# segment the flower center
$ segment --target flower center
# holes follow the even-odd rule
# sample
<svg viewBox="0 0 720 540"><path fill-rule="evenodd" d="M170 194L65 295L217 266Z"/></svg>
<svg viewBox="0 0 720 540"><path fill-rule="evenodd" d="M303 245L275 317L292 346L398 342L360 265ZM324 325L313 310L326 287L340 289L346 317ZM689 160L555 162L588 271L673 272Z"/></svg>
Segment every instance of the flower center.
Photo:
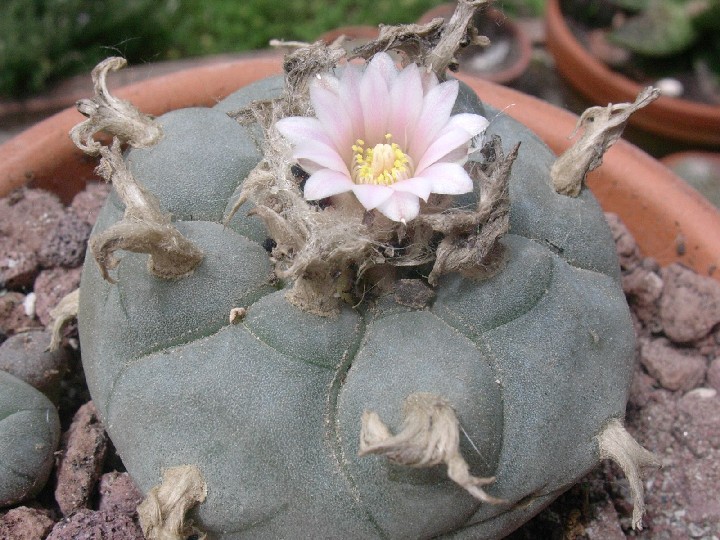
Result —
<svg viewBox="0 0 720 540"><path fill-rule="evenodd" d="M412 161L408 155L404 153L398 144L391 141L391 134L385 134L386 143L378 143L372 148L365 148L365 142L359 138L353 146L352 180L357 184L390 185L394 183L411 177Z"/></svg>

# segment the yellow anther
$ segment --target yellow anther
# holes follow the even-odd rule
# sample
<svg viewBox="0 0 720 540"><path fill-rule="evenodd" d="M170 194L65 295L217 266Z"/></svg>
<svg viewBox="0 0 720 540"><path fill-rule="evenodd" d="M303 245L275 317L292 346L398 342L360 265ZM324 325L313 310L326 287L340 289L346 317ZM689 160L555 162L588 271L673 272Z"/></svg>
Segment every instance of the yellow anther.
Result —
<svg viewBox="0 0 720 540"><path fill-rule="evenodd" d="M397 143L391 143L392 135L388 132L385 136L386 143L380 143L371 148L365 148L365 142L361 139L357 139L356 144L352 145L353 157L352 178L354 182L359 184L390 185L398 181L409 178L411 174L412 163L410 159L403 151Z"/></svg>

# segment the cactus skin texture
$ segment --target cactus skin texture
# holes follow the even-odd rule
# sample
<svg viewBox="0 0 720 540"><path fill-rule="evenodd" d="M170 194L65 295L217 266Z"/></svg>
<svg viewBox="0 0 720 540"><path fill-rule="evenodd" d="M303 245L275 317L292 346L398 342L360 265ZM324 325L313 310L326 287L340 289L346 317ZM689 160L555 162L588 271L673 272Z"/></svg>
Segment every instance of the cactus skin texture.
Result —
<svg viewBox="0 0 720 540"><path fill-rule="evenodd" d="M51 473L60 436L60 423L57 410L51 401L43 394L25 382L6 372L0 370L0 509L30 499L42 489Z"/></svg>
<svg viewBox="0 0 720 540"><path fill-rule="evenodd" d="M237 197L240 183L261 157L253 139L260 131L238 125L225 113L280 92L282 79L267 79L241 90L210 109L182 109L159 117L164 137L154 148L129 150L126 159L132 172L158 198L164 211L171 213L179 230L204 252L203 262L186 278L168 282L146 272L147 256L123 252L114 285L103 280L92 258L86 262L82 280L79 318L84 367L93 398L128 470L144 492L160 481L163 469L181 465L197 465L207 485L207 498L190 515L211 538L500 538L522 524L593 468L600 459L597 436L609 422L623 417L633 366L635 338L621 286L613 241L599 205L587 189L574 199L553 192L548 174L555 157L527 128L481 103L467 87L462 87L455 112L474 111L490 119L487 137L499 134L506 152L521 142L510 185L510 233L503 238L507 258L502 271L481 282L450 274L441 277L429 306L417 310L394 303L391 296L371 306L345 307L337 317L323 317L302 312L286 301L285 292L269 280L271 270L262 223L243 207L225 228L220 222ZM358 457L361 418L365 410L374 411L394 434L401 426L403 399L417 391L442 396L455 411L461 428L460 449L473 475L496 479L484 489L505 504L484 504L449 480L444 466L416 469L395 465L378 456ZM112 195L96 224L95 235L122 218L122 204ZM243 308L243 318L230 324L228 317L234 308Z"/></svg>

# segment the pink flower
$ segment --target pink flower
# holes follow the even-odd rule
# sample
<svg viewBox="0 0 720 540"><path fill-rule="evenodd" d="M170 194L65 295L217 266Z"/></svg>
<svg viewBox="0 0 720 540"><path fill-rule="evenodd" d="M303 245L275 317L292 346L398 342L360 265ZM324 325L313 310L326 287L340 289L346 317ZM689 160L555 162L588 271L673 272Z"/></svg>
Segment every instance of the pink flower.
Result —
<svg viewBox="0 0 720 540"><path fill-rule="evenodd" d="M462 166L466 161L472 139L482 133L489 123L483 116L467 113L450 116L458 93L458 81L440 82L433 73L425 73L414 63L399 71L388 54L380 53L373 57L363 72L349 64L338 78L328 73L313 81L310 87L310 99L317 117L288 117L277 122L278 131L293 145L293 157L310 175L304 187L304 195L307 200L317 200L350 191L367 210L376 209L392 220L406 222L416 217L420 210L420 199L426 201L431 193L458 195L473 191L473 182Z"/></svg>

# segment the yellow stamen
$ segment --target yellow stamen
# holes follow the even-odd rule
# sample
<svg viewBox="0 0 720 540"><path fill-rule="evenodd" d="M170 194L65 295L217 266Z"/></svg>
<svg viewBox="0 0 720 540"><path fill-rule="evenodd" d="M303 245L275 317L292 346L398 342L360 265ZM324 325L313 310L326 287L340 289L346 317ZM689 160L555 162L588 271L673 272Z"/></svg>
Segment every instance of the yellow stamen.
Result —
<svg viewBox="0 0 720 540"><path fill-rule="evenodd" d="M397 143L391 142L393 136L389 133L385 135L386 143L380 143L371 148L365 148L364 140L358 139L352 147L353 153L352 179L357 184L390 185L398 181L410 178L412 174L413 163L409 156L403 151Z"/></svg>

